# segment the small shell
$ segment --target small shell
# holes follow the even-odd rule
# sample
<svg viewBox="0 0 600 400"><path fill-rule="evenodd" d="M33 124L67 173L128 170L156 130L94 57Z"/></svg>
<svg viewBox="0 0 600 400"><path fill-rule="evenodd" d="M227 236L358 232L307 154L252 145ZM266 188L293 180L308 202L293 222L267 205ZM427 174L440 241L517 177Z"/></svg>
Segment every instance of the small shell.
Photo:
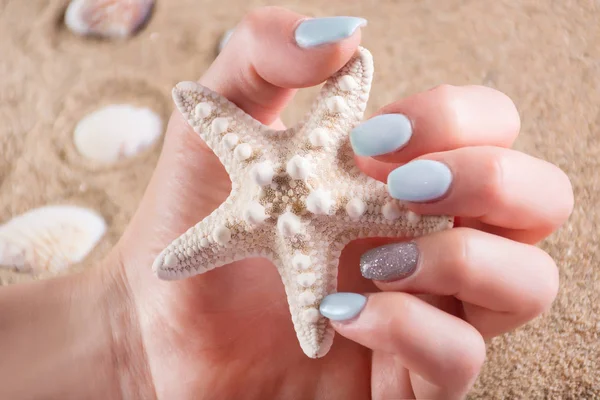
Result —
<svg viewBox="0 0 600 400"><path fill-rule="evenodd" d="M13 218L0 227L0 266L6 267L20 271L37 273L47 271L56 273L65 269L70 265L82 261L95 246L106 232L106 225L104 219L96 213L88 209L74 206L45 206L27 212Z"/></svg>
<svg viewBox="0 0 600 400"><path fill-rule="evenodd" d="M71 31L77 34L87 36L96 36L112 38L124 38L130 36L134 33L146 22L150 15L155 0L72 0L65 13L65 24Z"/></svg>
<svg viewBox="0 0 600 400"><path fill-rule="evenodd" d="M74 140L77 150L85 157L91 160L102 163L112 163L135 155L149 147L159 138L162 132L162 119L150 109L134 107L130 105L122 104L120 105L109 105L89 114L79 121L74 131Z"/></svg>

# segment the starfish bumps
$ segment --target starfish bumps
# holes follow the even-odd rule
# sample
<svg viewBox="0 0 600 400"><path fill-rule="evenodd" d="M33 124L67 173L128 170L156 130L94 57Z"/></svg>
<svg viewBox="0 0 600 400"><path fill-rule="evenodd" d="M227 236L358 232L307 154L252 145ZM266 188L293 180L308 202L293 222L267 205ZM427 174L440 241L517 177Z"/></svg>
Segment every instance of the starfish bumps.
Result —
<svg viewBox="0 0 600 400"><path fill-rule="evenodd" d="M325 83L311 111L304 120L295 127L282 131L273 130L255 120L222 96L194 82L180 82L173 90L174 102L189 123L220 159L231 179L233 189L226 201L209 215L170 244L155 260L153 269L160 279L170 280L186 278L247 257L264 257L272 261L280 273L285 289L295 330L302 350L311 358L324 356L331 347L334 331L318 310L320 302L325 296L336 291L338 259L344 246L352 240L368 237L413 237L452 227L452 219L444 216L419 216L411 212L388 194L386 185L363 174L355 165L348 134L361 120L367 103L373 72L372 54L360 47L351 60Z"/></svg>

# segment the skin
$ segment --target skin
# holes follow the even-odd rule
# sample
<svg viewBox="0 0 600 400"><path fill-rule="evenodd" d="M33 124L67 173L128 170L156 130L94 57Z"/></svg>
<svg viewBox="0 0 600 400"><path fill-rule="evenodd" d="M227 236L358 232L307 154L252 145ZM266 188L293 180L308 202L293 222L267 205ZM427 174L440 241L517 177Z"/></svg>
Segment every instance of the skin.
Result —
<svg viewBox="0 0 600 400"><path fill-rule="evenodd" d="M401 151L375 158L356 158L362 171L384 181L389 170L416 158L441 160L451 168L454 180L449 192L440 200L408 206L419 214L457 214L457 228L416 239L422 256L415 274L399 282L372 282L361 277L358 266L359 255L384 241L355 241L341 255L339 289L367 294L366 308L353 320L333 323L338 334L328 356L316 360L305 357L297 343L280 278L271 263L261 259L244 260L183 281L160 282L150 271L155 256L170 242L217 207L226 197L231 187L222 165L176 111L171 116L160 160L137 211L121 239L102 264L77 275L0 289L0 398L266 399L397 398L462 399L470 390L485 359L485 341L524 324L548 310L558 291L558 273L553 259L534 245L556 230L572 213L573 195L569 179L557 166L510 149L520 130L519 116L512 101L500 92L484 87L443 85L388 105L377 113L402 112L410 118L415 130L409 143ZM224 95L261 122L283 129L278 116L298 88L319 84L347 62L360 42L360 31L340 42L308 50L298 48L293 41L294 28L305 17L280 8L261 8L246 16L222 52L199 82Z"/></svg>

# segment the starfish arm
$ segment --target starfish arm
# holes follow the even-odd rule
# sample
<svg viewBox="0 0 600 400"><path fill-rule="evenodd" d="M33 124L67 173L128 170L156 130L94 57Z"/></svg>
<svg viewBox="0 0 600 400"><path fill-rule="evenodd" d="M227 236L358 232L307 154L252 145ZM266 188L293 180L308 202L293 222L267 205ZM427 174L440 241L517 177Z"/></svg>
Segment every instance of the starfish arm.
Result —
<svg viewBox="0 0 600 400"><path fill-rule="evenodd" d="M350 232L352 240L362 237L384 237L388 238L397 237L411 238L451 228L453 224L453 217L444 215L418 215L411 211L403 204L389 195L387 185L361 173L354 176L350 176L345 180L340 180L334 190L337 200L334 218L338 226L346 232Z"/></svg>
<svg viewBox="0 0 600 400"><path fill-rule="evenodd" d="M244 221L238 218L231 201L227 201L207 217L180 236L161 252L154 262L153 269L159 278L166 280L177 280L204 273L213 269L247 257L262 256L269 257L270 249L260 245L259 235L253 232Z"/></svg>
<svg viewBox="0 0 600 400"><path fill-rule="evenodd" d="M324 297L336 291L337 287L337 275L338 259L342 249L335 241L334 234L319 230L320 226L313 223L304 222L301 234L290 237L278 235L276 252L278 256L274 260L283 281L293 323L299 343L304 353L311 358L318 358L324 356L329 350L333 342L334 332L327 319L321 315L318 309L320 303Z"/></svg>
<svg viewBox="0 0 600 400"><path fill-rule="evenodd" d="M305 119L296 129L301 132L294 138L296 153L310 165L311 174L309 182L312 189L321 189L326 190L340 180L346 181L361 174L355 163L349 136L350 131L361 121L368 99L373 71L373 63L371 55L365 48L359 48L351 60L325 83L312 107L311 111Z"/></svg>
<svg viewBox="0 0 600 400"><path fill-rule="evenodd" d="M216 154L233 181L238 174L252 164L264 159L266 154L270 154L273 150L271 143L267 138L273 136L276 132L253 118L223 96L195 82L185 81L177 84L171 93L178 109L211 150Z"/></svg>
<svg viewBox="0 0 600 400"><path fill-rule="evenodd" d="M349 132L362 120L369 96L373 73L373 61L370 52L360 46L356 53L348 63L328 79L321 89L308 114L296 129L303 132L298 137L298 147L314 151L319 155L335 155L337 147L349 141Z"/></svg>

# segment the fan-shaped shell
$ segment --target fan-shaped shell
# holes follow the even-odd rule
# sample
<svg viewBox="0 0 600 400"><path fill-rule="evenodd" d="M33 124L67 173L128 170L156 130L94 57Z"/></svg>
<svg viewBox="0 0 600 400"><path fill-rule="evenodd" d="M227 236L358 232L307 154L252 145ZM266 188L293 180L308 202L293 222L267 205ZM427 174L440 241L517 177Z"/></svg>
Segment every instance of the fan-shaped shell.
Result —
<svg viewBox="0 0 600 400"><path fill-rule="evenodd" d="M160 137L162 130L162 121L159 115L147 108L142 108L124 104L109 105L92 112L79 121L74 131L74 139L75 145L80 154L91 160L102 163L112 163L137 154L150 146Z"/></svg>
<svg viewBox="0 0 600 400"><path fill-rule="evenodd" d="M98 214L88 209L75 206L44 206L17 216L0 226L0 266L17 270L21 272L60 272L72 264L82 261L95 246L105 233L106 227L104 219Z"/></svg>
<svg viewBox="0 0 600 400"><path fill-rule="evenodd" d="M76 34L118 38L128 37L134 33L143 25L150 15L154 0L72 0L67 9L65 15L65 23L68 28Z"/></svg>

